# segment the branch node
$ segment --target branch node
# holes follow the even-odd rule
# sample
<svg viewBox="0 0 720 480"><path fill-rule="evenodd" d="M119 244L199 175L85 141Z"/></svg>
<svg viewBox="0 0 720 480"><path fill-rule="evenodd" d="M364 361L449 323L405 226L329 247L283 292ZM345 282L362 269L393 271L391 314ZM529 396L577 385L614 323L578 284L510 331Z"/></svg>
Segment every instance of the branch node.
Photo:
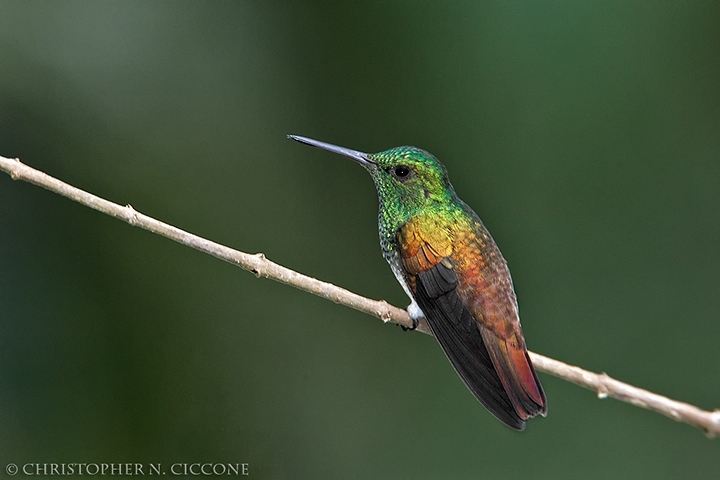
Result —
<svg viewBox="0 0 720 480"><path fill-rule="evenodd" d="M609 390L607 384L608 380L612 379L604 372L598 375L599 384L597 388L597 395L598 399L606 399L609 395Z"/></svg>
<svg viewBox="0 0 720 480"><path fill-rule="evenodd" d="M376 314L384 323L388 323L392 321L392 316L390 310L389 305L386 301L382 300L380 302L381 309L380 307L376 312Z"/></svg>
<svg viewBox="0 0 720 480"><path fill-rule="evenodd" d="M17 180L21 179L21 175L18 173L17 168L22 165L18 157L10 160L15 162L17 165L13 166L9 173L11 177L12 180Z"/></svg>
<svg viewBox="0 0 720 480"><path fill-rule="evenodd" d="M258 278L260 278L263 274L259 268L262 264L263 263L267 261L266 256L262 253L258 252L254 256L258 261L258 265L256 265L256 267L250 269L250 272L256 276Z"/></svg>
<svg viewBox="0 0 720 480"><path fill-rule="evenodd" d="M137 226L138 224L138 218L137 211L129 204L128 203L125 207L126 213L126 221L132 226Z"/></svg>
<svg viewBox="0 0 720 480"><path fill-rule="evenodd" d="M705 434L708 439L714 439L720 431L720 408L711 413L710 417L710 421L715 428L703 427L703 429Z"/></svg>

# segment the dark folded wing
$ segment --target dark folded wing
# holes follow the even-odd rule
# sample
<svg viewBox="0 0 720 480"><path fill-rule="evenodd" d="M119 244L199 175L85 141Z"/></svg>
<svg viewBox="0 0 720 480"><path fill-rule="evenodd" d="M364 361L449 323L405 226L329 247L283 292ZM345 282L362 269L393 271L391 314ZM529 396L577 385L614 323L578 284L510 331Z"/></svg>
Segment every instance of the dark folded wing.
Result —
<svg viewBox="0 0 720 480"><path fill-rule="evenodd" d="M418 273L415 278L415 299L422 310L434 335L453 366L471 392L492 414L512 428L523 430L526 424L516 411L496 371L480 332L478 324L470 312L463 304L456 290L458 279L450 259L446 259L429 269Z"/></svg>

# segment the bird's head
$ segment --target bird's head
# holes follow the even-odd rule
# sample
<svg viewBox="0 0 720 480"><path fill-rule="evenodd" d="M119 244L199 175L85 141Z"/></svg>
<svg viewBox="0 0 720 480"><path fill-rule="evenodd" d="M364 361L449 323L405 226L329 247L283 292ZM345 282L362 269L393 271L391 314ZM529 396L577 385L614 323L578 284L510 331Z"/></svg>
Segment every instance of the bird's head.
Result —
<svg viewBox="0 0 720 480"><path fill-rule="evenodd" d="M397 210L398 214L408 218L433 205L440 205L453 201L456 197L445 168L432 154L419 148L408 146L398 147L377 153L368 154L304 137L289 135L294 140L349 157L363 166L371 175L375 183L382 208Z"/></svg>

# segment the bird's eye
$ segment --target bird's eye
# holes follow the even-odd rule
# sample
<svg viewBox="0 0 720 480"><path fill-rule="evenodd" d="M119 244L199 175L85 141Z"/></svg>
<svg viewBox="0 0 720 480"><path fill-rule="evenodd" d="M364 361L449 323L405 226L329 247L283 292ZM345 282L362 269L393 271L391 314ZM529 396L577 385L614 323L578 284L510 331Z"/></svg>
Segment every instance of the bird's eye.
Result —
<svg viewBox="0 0 720 480"><path fill-rule="evenodd" d="M408 166L403 165L399 165L395 167L392 170L393 175L400 180L402 180L406 179L411 175L412 171Z"/></svg>

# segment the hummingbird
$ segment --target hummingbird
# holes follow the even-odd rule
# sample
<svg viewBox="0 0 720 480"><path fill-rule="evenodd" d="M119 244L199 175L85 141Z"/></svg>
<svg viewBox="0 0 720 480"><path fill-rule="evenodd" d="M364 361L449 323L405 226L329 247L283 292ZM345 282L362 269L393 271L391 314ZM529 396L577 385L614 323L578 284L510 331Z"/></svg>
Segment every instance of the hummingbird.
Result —
<svg viewBox="0 0 720 480"><path fill-rule="evenodd" d="M528 353L520 324L516 297L506 260L476 213L457 196L443 164L432 154L416 147L404 146L369 154L300 136L288 135L291 139L348 157L363 166L375 183L379 200L379 235L383 255L412 303L407 308L415 329L423 316L452 365L467 387L484 407L498 419L516 430L523 430L527 419L539 414L545 417L547 410L545 395Z"/></svg>

